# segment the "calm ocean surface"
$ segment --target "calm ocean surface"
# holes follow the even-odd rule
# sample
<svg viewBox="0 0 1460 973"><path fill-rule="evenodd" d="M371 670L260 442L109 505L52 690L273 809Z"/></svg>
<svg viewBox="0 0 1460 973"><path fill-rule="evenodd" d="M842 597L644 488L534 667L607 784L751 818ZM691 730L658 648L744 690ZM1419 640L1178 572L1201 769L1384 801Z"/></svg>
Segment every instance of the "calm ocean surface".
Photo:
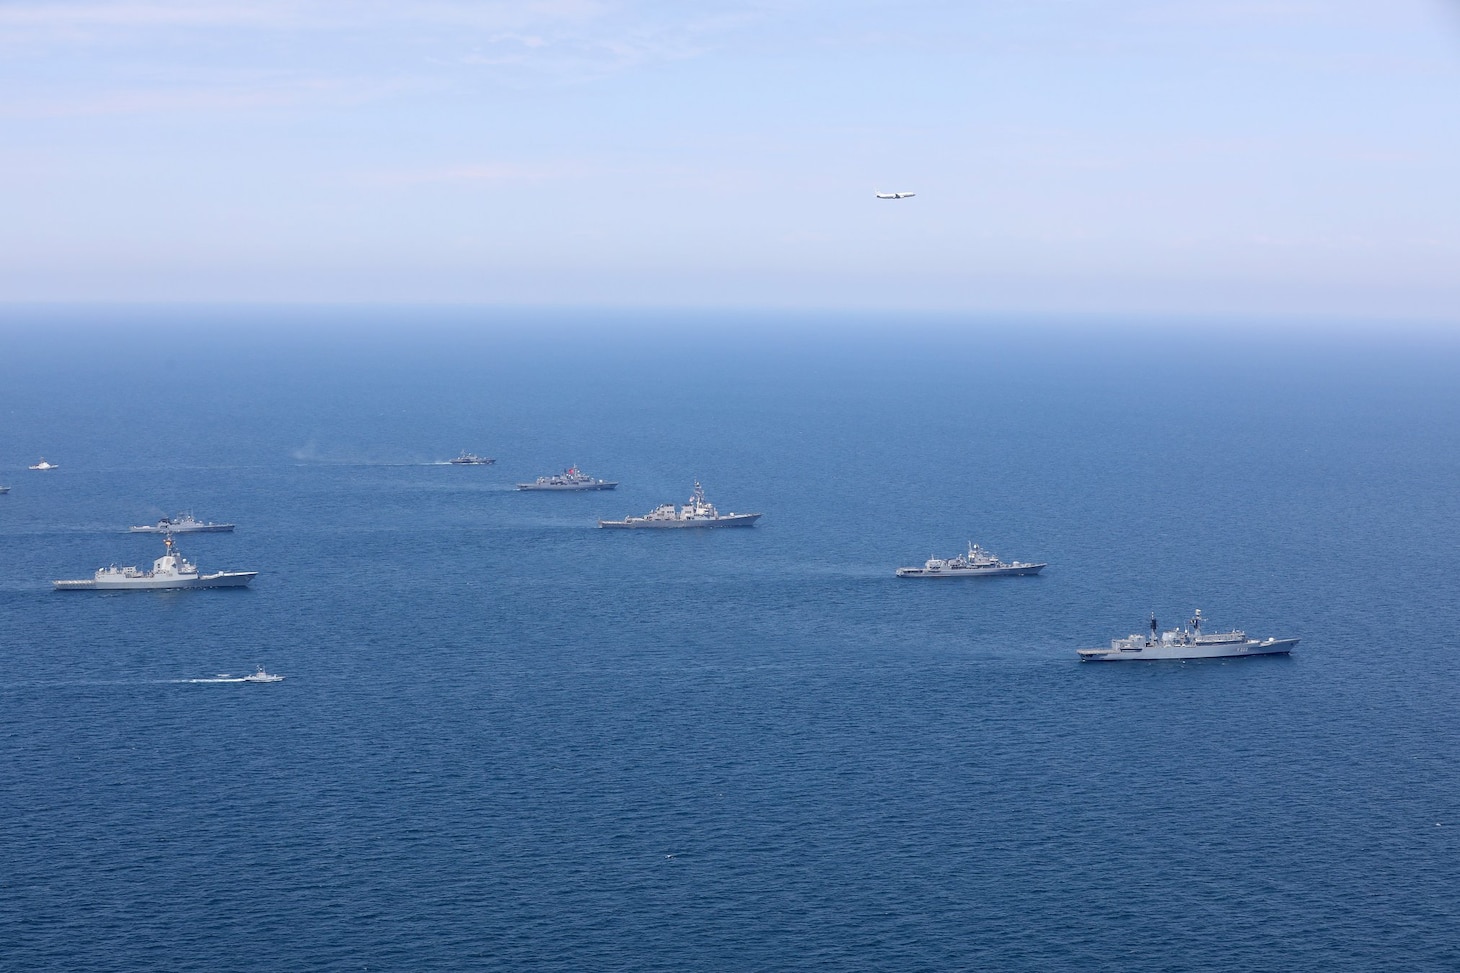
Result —
<svg viewBox="0 0 1460 973"><path fill-rule="evenodd" d="M414 310L5 311L0 322L0 531L0 970L1460 970L1460 339L1201 328L1176 338L1158 328L777 318L765 316L500 315ZM53 594L49 581L157 557L160 541L123 528L187 510L239 530L180 539L202 569L259 570L247 591ZM1151 610L1170 626L1200 607L1214 626L1303 639L1293 657L1231 662L1079 665L1074 649L1140 630ZM598 532L594 522L685 500L696 477L720 509L765 513L756 529L704 532ZM934 583L895 580L893 568L958 551L971 539L1006 557L1050 562L1041 578ZM611 494L518 494L510 484L570 465L623 484ZM187 682L260 664L288 679L270 686ZM490 468L441 465L464 448L499 458ZM42 455L61 469L27 472Z"/></svg>

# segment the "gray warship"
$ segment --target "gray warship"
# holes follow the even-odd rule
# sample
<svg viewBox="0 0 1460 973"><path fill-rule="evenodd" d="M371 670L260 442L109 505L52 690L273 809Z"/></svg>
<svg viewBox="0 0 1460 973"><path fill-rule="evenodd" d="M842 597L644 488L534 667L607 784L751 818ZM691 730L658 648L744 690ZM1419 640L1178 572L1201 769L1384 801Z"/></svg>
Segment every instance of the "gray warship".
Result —
<svg viewBox="0 0 1460 973"><path fill-rule="evenodd" d="M1182 660L1289 654L1298 642L1297 638L1268 638L1264 640L1252 639L1240 630L1208 634L1201 632L1202 614L1199 608L1186 627L1160 632L1156 616L1152 614L1149 625L1149 634L1136 634L1112 640L1108 648L1093 648L1076 650L1080 661Z"/></svg>
<svg viewBox="0 0 1460 973"><path fill-rule="evenodd" d="M232 524L221 524L210 522L199 522L190 512L173 517L163 517L154 525L131 526L128 531L135 533L163 533L232 532L236 526Z"/></svg>
<svg viewBox="0 0 1460 973"><path fill-rule="evenodd" d="M454 458L449 461L449 465L492 465L496 462L495 458L485 457L468 452L464 450L458 457Z"/></svg>
<svg viewBox="0 0 1460 973"><path fill-rule="evenodd" d="M1003 562L998 558L970 541L967 554L947 559L929 558L923 567L900 567L895 572L897 577L917 578L983 577L1002 576L1036 575L1046 567L1047 563Z"/></svg>
<svg viewBox="0 0 1460 973"><path fill-rule="evenodd" d="M515 488L520 491L594 491L615 489L618 483L594 478L580 472L575 465L559 474L538 477L533 483L518 483Z"/></svg>
<svg viewBox="0 0 1460 973"><path fill-rule="evenodd" d="M172 589L238 587L247 586L256 576L257 572L220 572L204 575L176 549L175 543L169 534L164 541L167 553L155 560L152 571L144 572L136 567L119 567L115 565L97 570L92 578L77 580L57 580L52 583L56 591L91 590L163 590Z"/></svg>
<svg viewBox="0 0 1460 973"><path fill-rule="evenodd" d="M642 528L657 528L661 529L688 528L749 527L761 517L760 513L739 514L735 513L719 514L714 506L706 500L700 483L696 480L692 496L678 511L672 503L663 504L648 514L640 517L628 517L622 520L598 520L599 528L635 529Z"/></svg>

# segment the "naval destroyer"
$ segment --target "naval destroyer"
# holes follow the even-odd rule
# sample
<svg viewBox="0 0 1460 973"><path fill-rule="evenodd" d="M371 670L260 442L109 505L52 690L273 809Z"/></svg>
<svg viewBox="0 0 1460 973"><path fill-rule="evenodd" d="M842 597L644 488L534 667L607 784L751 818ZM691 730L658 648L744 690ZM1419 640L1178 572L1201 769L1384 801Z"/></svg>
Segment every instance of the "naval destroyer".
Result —
<svg viewBox="0 0 1460 973"><path fill-rule="evenodd" d="M1202 612L1198 609L1186 627L1160 632L1156 617L1152 614L1148 635L1136 634L1112 640L1109 648L1093 648L1076 650L1081 661L1182 660L1237 657L1261 655L1287 655L1299 643L1297 638L1250 639L1242 630L1208 634L1201 632Z"/></svg>
<svg viewBox="0 0 1460 973"><path fill-rule="evenodd" d="M759 513L739 514L735 513L719 514L714 506L706 500L700 483L696 480L692 496L678 511L673 503L662 504L648 514L640 517L628 517L622 520L599 520L598 524L600 528L634 529L639 528L693 528L750 527L763 515Z"/></svg>
<svg viewBox="0 0 1460 973"><path fill-rule="evenodd" d="M158 590L192 588L240 587L248 585L256 576L257 572L220 572L204 575L176 549L173 539L170 535L165 538L166 554L155 560L152 571L144 572L136 567L119 567L115 565L97 570L91 579L53 581L55 590Z"/></svg>
<svg viewBox="0 0 1460 973"><path fill-rule="evenodd" d="M522 491L587 491L612 490L616 488L617 482L598 479L582 473L574 465L560 474L539 477L532 483L517 483L516 489Z"/></svg>
<svg viewBox="0 0 1460 973"><path fill-rule="evenodd" d="M970 541L967 554L947 559L930 558L922 568L912 567L900 567L895 571L897 577L926 578L973 577L1036 575L1046 567L1047 563L1003 562L998 558Z"/></svg>

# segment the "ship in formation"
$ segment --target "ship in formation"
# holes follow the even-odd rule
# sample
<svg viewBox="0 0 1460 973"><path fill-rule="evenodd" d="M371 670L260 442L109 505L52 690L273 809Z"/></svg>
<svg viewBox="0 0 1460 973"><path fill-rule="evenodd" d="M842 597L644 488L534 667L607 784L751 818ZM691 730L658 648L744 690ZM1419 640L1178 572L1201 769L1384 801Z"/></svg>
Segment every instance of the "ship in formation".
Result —
<svg viewBox="0 0 1460 973"><path fill-rule="evenodd" d="M896 576L907 578L934 578L1036 575L1046 567L1047 563L1005 562L970 541L967 554L945 559L933 557L926 561L923 567L901 567L896 570Z"/></svg>
<svg viewBox="0 0 1460 973"><path fill-rule="evenodd" d="M638 529L712 528L727 527L750 527L761 517L760 513L731 513L720 514L712 504L706 500L700 483L696 480L692 495L682 507L677 509L673 503L663 504L644 516L626 518L622 520L598 520L599 528Z"/></svg>
<svg viewBox="0 0 1460 973"><path fill-rule="evenodd" d="M518 483L515 488L520 491L589 491L612 490L618 486L617 481L608 481L592 477L579 471L575 465L562 472L549 476L541 476L531 483Z"/></svg>
<svg viewBox="0 0 1460 973"><path fill-rule="evenodd" d="M258 572L218 572L203 575L196 565L186 559L177 548L170 534L164 540L166 550L163 556L155 560L151 571L143 571L136 566L124 567L112 566L98 569L91 579L57 580L52 583L56 591L87 590L157 590L236 587L247 586L256 576Z"/></svg>
<svg viewBox="0 0 1460 973"><path fill-rule="evenodd" d="M1148 634L1136 634L1112 640L1108 648L1077 649L1080 661L1187 660L1289 654L1298 642L1298 638L1249 638L1244 631L1236 630L1207 634L1202 632L1203 616L1198 609L1186 626L1161 632L1155 614L1151 616Z"/></svg>
<svg viewBox="0 0 1460 973"><path fill-rule="evenodd" d="M458 457L454 458L448 462L452 465L490 465L495 464L496 460L495 458L481 456L465 451L463 451Z"/></svg>
<svg viewBox="0 0 1460 973"><path fill-rule="evenodd" d="M198 521L190 512L173 517L163 517L154 525L131 526L128 531L135 533L163 533L233 532L235 524L222 524Z"/></svg>

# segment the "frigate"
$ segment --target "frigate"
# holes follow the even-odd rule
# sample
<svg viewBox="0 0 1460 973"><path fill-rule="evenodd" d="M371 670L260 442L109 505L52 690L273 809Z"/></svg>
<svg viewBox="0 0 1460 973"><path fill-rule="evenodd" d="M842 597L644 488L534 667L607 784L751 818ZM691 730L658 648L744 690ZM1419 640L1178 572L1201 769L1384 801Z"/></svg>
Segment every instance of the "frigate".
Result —
<svg viewBox="0 0 1460 973"><path fill-rule="evenodd" d="M496 462L495 458L484 457L464 451L457 457L448 461L452 465L491 465Z"/></svg>
<svg viewBox="0 0 1460 973"><path fill-rule="evenodd" d="M1047 563L1003 562L998 558L970 541L967 554L945 559L933 557L926 561L923 567L900 567L895 571L897 577L924 578L978 577L1024 575L1037 575Z"/></svg>
<svg viewBox="0 0 1460 973"><path fill-rule="evenodd" d="M199 522L190 512L173 517L163 517L154 525L131 526L128 531L136 533L164 533L231 532L236 528L234 524L221 524L210 522Z"/></svg>
<svg viewBox="0 0 1460 973"><path fill-rule="evenodd" d="M531 483L517 483L516 488L522 491L594 491L616 489L617 481L606 481L584 474L573 465L562 473L549 476L541 476Z"/></svg>
<svg viewBox="0 0 1460 973"><path fill-rule="evenodd" d="M240 587L248 585L256 576L257 572L220 572L204 575L177 550L175 543L170 535L164 539L166 553L155 561L152 570L145 572L136 567L119 567L115 565L97 570L91 579L53 581L55 590L156 590L194 588Z"/></svg>
<svg viewBox="0 0 1460 973"><path fill-rule="evenodd" d="M683 507L678 509L671 503L662 504L648 514L640 517L628 517L622 520L598 520L599 528L635 529L640 528L693 528L750 527L763 515L759 513L739 514L735 513L719 514L714 506L706 500L700 483L696 480L692 495Z"/></svg>
<svg viewBox="0 0 1460 973"><path fill-rule="evenodd" d="M1290 653L1300 639L1270 637L1263 640L1249 638L1242 630L1205 634L1200 630L1204 619L1198 609L1186 627L1161 632L1154 613L1150 619L1149 634L1136 634L1112 640L1108 648L1077 649L1080 661L1184 660L1237 657L1261 655L1284 655Z"/></svg>

